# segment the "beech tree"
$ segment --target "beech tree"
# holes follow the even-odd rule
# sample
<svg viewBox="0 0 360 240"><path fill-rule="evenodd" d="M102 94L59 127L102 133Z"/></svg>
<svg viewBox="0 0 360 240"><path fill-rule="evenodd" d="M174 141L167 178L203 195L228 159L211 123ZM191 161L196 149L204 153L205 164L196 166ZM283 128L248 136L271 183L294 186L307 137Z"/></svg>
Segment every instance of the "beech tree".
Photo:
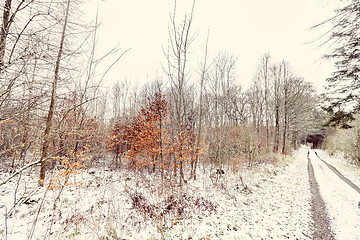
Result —
<svg viewBox="0 0 360 240"><path fill-rule="evenodd" d="M108 147L115 154L115 158L118 159L124 154L130 162L130 166L134 169L140 169L147 168L153 172L159 169L163 181L165 174L172 174L177 177L181 170L180 166L183 166L182 172L185 168L196 156L196 154L201 154L201 150L197 150L195 134L190 127L186 127L180 134L172 128L173 122L170 118L168 103L165 99L165 96L160 93L156 93L153 97L148 99L148 104L139 111L137 116L132 117L126 124L120 120L116 124L108 141ZM175 157L178 161L172 161Z"/></svg>
<svg viewBox="0 0 360 240"><path fill-rule="evenodd" d="M121 158L126 151L130 150L130 144L129 137L131 133L130 130L131 132L130 122L123 122L119 119L115 124L112 130L109 138L107 142L108 148L108 149L112 151L114 155L115 167L121 167L122 163Z"/></svg>
<svg viewBox="0 0 360 240"><path fill-rule="evenodd" d="M167 102L161 93L156 93L153 99L149 99L149 103L147 107L143 107L139 112L138 116L134 117L126 124L122 123L120 119L116 124L113 130L108 144L109 148L113 150L117 158L124 153L127 152L127 157L132 161L133 167L138 168L146 167L151 164L154 168L158 165L164 168L169 167L165 162L165 155L169 155L169 151L164 149L169 147L167 132L169 121Z"/></svg>

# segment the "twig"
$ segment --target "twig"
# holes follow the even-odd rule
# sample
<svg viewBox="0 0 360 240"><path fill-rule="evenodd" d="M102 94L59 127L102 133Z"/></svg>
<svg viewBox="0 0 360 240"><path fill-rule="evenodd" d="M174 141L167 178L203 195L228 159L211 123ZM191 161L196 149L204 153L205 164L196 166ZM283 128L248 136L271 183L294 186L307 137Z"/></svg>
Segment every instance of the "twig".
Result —
<svg viewBox="0 0 360 240"><path fill-rule="evenodd" d="M64 183L61 187L57 196L54 201L52 217L50 224L50 226L48 230L49 232L49 236L48 234L49 240L51 236L51 232L54 221L56 208L57 208L57 202L60 201L60 197L63 191L67 184L69 177L69 175L67 175Z"/></svg>
<svg viewBox="0 0 360 240"><path fill-rule="evenodd" d="M18 178L14 193L14 207L15 205L17 201L16 202L17 197L16 196L19 188L21 177L21 173L19 176L19 180Z"/></svg>
<svg viewBox="0 0 360 240"><path fill-rule="evenodd" d="M101 80L99 81L102 82L106 75L112 68L123 56L125 54L132 49L130 48L126 50L111 64L102 76Z"/></svg>
<svg viewBox="0 0 360 240"><path fill-rule="evenodd" d="M30 163L27 165L23 167L10 176L2 182L0 183L0 187L16 176L28 168L41 162L41 160L40 160ZM50 158L45 159L47 160Z"/></svg>
<svg viewBox="0 0 360 240"><path fill-rule="evenodd" d="M18 201L15 203L14 204L10 210L9 209L8 214L12 214L11 213L15 208L16 206L26 202L40 189L42 188L40 187L35 188L31 193L29 193L27 197L21 196L23 197L20 197Z"/></svg>
<svg viewBox="0 0 360 240"><path fill-rule="evenodd" d="M1 205L3 206L0 206L0 208L3 208L4 206L5 210L5 215L4 213L5 219L5 240L7 240L8 230L7 222L8 214L7 209L5 205Z"/></svg>
<svg viewBox="0 0 360 240"><path fill-rule="evenodd" d="M29 234L28 240L31 240L33 236L35 229L36 224L38 220L39 215L44 204L45 199L50 186L50 184L46 189L46 190L42 199L41 203L39 207L34 221Z"/></svg>

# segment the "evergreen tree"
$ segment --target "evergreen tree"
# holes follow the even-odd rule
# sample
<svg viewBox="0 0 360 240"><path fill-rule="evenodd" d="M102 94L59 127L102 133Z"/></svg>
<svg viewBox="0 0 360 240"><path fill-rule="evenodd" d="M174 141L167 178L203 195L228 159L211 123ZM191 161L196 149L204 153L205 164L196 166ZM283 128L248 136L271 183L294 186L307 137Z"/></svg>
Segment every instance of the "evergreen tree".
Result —
<svg viewBox="0 0 360 240"><path fill-rule="evenodd" d="M327 79L328 84L326 90L325 99L327 103L327 109L333 112L340 112L345 110L347 112L359 110L360 105L360 21L360 0L348 0L343 7L340 8L335 11L335 16L322 23L323 24L330 23L332 24L331 33L328 41L334 43L336 47L331 53L326 55L325 58L330 58L336 60L335 65L336 69L333 73L332 76Z"/></svg>
<svg viewBox="0 0 360 240"><path fill-rule="evenodd" d="M342 6L335 10L335 15L321 23L315 26L316 27L331 24L328 37L327 42L335 46L331 53L324 55L325 58L335 60L335 70L327 80L326 92L322 95L324 110L329 113L328 120L325 126L331 127L350 128L349 122L353 120L353 114L360 110L360 22L360 0L347 0L342 2Z"/></svg>

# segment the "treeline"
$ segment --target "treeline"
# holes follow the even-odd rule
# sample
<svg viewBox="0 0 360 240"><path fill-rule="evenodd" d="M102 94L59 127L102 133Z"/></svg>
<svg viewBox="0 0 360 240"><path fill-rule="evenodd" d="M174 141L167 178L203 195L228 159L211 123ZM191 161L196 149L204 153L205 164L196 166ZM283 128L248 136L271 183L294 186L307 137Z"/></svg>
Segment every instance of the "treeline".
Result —
<svg viewBox="0 0 360 240"><path fill-rule="evenodd" d="M171 122L162 127L168 131L167 136L177 132L179 128L187 133L188 138L192 139L189 147L193 149L193 156L189 158L189 176L194 176L196 169L196 160L200 157L201 162L211 166L215 169L222 169L224 165L235 169L240 166L251 166L260 163L277 161L277 154L286 154L306 140L306 135L321 127L323 117L318 105L318 98L312 85L296 75L288 63L284 61L277 63L272 62L269 54L265 54L259 61L258 68L250 88L244 92L239 84L235 74L236 58L226 51L218 55L206 72L198 75L198 80L190 85L185 87L181 99L183 99L183 109L180 115L181 123L177 125L176 101L179 97L173 94L172 87L165 88L161 81L155 81L142 89L143 97L139 104L142 108L136 118L129 114L134 106L131 104L127 105L136 94L130 91L130 85L125 82L115 83L112 94L112 99L117 100L113 106L123 106L121 113L114 109L114 115L112 131L113 143L111 147L116 157L116 163L119 164L119 158L126 152L134 146L126 138L131 135L124 128L135 125L140 128L139 117L152 108L160 93L165 93L162 101L166 102L167 110L166 120ZM127 86L128 98L123 99L118 86ZM201 156L196 155L200 149L203 151ZM149 161L157 162L158 156ZM141 122L148 121L143 117ZM169 139L177 139L174 135Z"/></svg>
<svg viewBox="0 0 360 240"><path fill-rule="evenodd" d="M30 162L40 161L40 184L46 179L45 172L65 163L81 161L86 166L104 164L115 168L144 169L159 173L162 177L172 175L182 183L195 178L198 166L209 166L221 173L226 166L235 170L242 166L251 167L259 163L276 161L278 154L286 154L298 146L305 136L320 125L322 117L317 105L318 100L312 85L298 76L287 61L273 62L269 54L265 54L260 60L250 88L244 91L239 82L248 80L236 77L236 57L224 50L213 59L209 59L206 46L201 64L197 68L190 66L192 35L192 13L180 21L171 14L168 52L164 51L167 65L163 67L165 76L138 88L131 88L132 84L126 80L115 83L109 92L100 87L106 73L97 74L97 66L104 57L96 57L97 22L83 24L77 19L80 3L71 0L43 2L35 0L27 2L9 0L1 8L3 15L0 36L0 107L1 123L0 161L3 170L14 171ZM106 56L115 55L119 58L127 51L110 50Z"/></svg>

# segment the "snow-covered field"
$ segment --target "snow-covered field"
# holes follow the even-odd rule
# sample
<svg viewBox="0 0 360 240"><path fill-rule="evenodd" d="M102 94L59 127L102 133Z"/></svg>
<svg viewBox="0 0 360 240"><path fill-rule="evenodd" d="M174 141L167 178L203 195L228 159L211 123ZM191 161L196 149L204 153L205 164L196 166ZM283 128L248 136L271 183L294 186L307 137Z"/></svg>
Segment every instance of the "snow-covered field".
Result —
<svg viewBox="0 0 360 240"><path fill-rule="evenodd" d="M358 204L360 201L360 194L337 176L331 169L311 152L310 157L313 166L316 179L319 185L320 193L326 205L329 218L333 232L335 235L336 239L347 240L360 240L360 211ZM317 151L320 157L332 165L336 165L337 169L341 169L342 173L350 178L355 179L354 177L358 172L354 171L347 165L334 158L332 158L322 151Z"/></svg>
<svg viewBox="0 0 360 240"><path fill-rule="evenodd" d="M59 190L39 189L30 199L15 208L6 218L4 214L10 211L14 203L37 187L37 169L23 173L17 186L18 177L0 188L0 239L143 239L214 239L312 239L311 201L306 156L307 150L304 146L291 157L275 165L262 165L250 170L245 168L236 174L226 170L224 175L217 180L210 177L209 171L200 170L196 181L185 184L181 192L169 184L161 184L160 180L147 173L137 175L127 170L109 171L102 169L92 169L76 176L82 183L82 187L66 187L54 209L54 202ZM248 188L245 190L240 180L241 175ZM9 174L0 173L0 180Z"/></svg>

